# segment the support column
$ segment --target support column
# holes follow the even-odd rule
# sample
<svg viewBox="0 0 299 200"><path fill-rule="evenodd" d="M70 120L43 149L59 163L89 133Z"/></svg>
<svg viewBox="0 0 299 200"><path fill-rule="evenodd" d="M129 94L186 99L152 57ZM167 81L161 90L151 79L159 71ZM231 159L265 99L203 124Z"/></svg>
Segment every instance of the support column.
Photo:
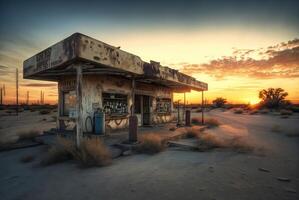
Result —
<svg viewBox="0 0 299 200"><path fill-rule="evenodd" d="M132 81L131 96L132 102L130 115L129 120L129 142L133 142L131 143L137 142L137 133L138 119L134 112L135 112L135 82L135 78L133 77Z"/></svg>
<svg viewBox="0 0 299 200"><path fill-rule="evenodd" d="M80 66L76 66L77 77L76 82L76 110L77 114L76 119L76 143L77 147L79 147L81 142L82 136L83 138L82 120L82 67Z"/></svg>
<svg viewBox="0 0 299 200"><path fill-rule="evenodd" d="M202 91L202 100L201 104L202 116L202 124L204 124L204 91Z"/></svg>

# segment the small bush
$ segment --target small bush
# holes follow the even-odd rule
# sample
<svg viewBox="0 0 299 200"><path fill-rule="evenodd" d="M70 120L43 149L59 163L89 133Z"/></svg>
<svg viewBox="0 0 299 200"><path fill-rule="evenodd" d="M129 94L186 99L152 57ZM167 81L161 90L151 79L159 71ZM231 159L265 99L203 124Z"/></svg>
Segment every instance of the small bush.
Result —
<svg viewBox="0 0 299 200"><path fill-rule="evenodd" d="M102 142L100 139L84 139L81 143L80 148L75 150L71 152L73 157L81 163L81 166L86 167L99 166L103 166L107 165L111 163L111 156L110 152Z"/></svg>
<svg viewBox="0 0 299 200"><path fill-rule="evenodd" d="M287 110L283 109L281 110L280 111L280 115L291 115L294 113L290 110Z"/></svg>
<svg viewBox="0 0 299 200"><path fill-rule="evenodd" d="M277 125L273 125L271 129L272 132L281 132L282 130L281 131L281 126L276 124Z"/></svg>
<svg viewBox="0 0 299 200"><path fill-rule="evenodd" d="M207 120L206 118L204 122L206 126L207 125L208 128L212 128L217 127L221 124L217 119L213 118L207 118Z"/></svg>
<svg viewBox="0 0 299 200"><path fill-rule="evenodd" d="M267 109L263 109L259 111L261 114L268 114L269 112L269 110Z"/></svg>
<svg viewBox="0 0 299 200"><path fill-rule="evenodd" d="M258 110L252 110L248 113L251 115L253 115L258 114Z"/></svg>
<svg viewBox="0 0 299 200"><path fill-rule="evenodd" d="M290 108L293 112L298 113L299 111L299 106L293 106Z"/></svg>
<svg viewBox="0 0 299 200"><path fill-rule="evenodd" d="M250 145L244 140L240 137L235 137L228 139L226 139L218 137L217 136L210 133L204 133L198 136L198 150L201 151L205 151L210 150L214 148L224 148L231 149L234 151L241 153L249 152L253 150L254 149L253 146Z"/></svg>
<svg viewBox="0 0 299 200"><path fill-rule="evenodd" d="M160 136L156 134L145 134L140 137L140 143L136 148L137 152L141 153L152 154L158 153L162 151L165 147L162 139L161 136Z"/></svg>
<svg viewBox="0 0 299 200"><path fill-rule="evenodd" d="M45 166L54 164L63 162L67 160L71 159L71 155L65 148L57 146L51 146L48 151L46 156L42 159L41 164Z"/></svg>
<svg viewBox="0 0 299 200"><path fill-rule="evenodd" d="M52 111L48 109L43 109L45 110L41 110L40 109L39 114L44 115L48 114Z"/></svg>
<svg viewBox="0 0 299 200"><path fill-rule="evenodd" d="M34 138L39 135L40 135L40 131L36 130L29 130L25 131L21 131L16 134L19 136L19 140L33 139Z"/></svg>
<svg viewBox="0 0 299 200"><path fill-rule="evenodd" d="M186 134L186 138L194 138L199 136L200 132L195 130L195 129L192 128L188 128Z"/></svg>
<svg viewBox="0 0 299 200"><path fill-rule="evenodd" d="M198 125L202 124L202 121L200 117L193 117L191 120L192 123Z"/></svg>
<svg viewBox="0 0 299 200"><path fill-rule="evenodd" d="M26 156L22 156L20 160L21 162L25 163L32 162L34 159L35 158L31 155L24 155Z"/></svg>
<svg viewBox="0 0 299 200"><path fill-rule="evenodd" d="M243 112L243 110L241 109L235 109L234 112L236 114L242 114Z"/></svg>
<svg viewBox="0 0 299 200"><path fill-rule="evenodd" d="M58 136L57 141L57 145L50 148L47 155L43 160L41 164L44 165L48 165L66 161L66 160L73 159L79 161L82 167L103 166L110 164L111 158L110 151L106 147L101 141L100 139L94 139L96 138L88 139L83 139L78 149L75 144L72 140L63 138Z"/></svg>
<svg viewBox="0 0 299 200"><path fill-rule="evenodd" d="M215 148L223 147L223 143L215 136L209 133L205 133L201 135L200 135L198 139L198 150L201 151L206 151Z"/></svg>

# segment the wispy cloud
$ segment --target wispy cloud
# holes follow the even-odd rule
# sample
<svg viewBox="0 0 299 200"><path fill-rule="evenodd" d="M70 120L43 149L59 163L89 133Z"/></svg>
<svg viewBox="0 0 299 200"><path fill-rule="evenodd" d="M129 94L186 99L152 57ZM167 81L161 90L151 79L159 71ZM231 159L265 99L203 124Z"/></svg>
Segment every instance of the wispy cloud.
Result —
<svg viewBox="0 0 299 200"><path fill-rule="evenodd" d="M232 56L223 57L218 59L211 60L209 63L199 64L185 64L181 66L181 71L188 74L203 73L207 74L216 78L223 78L229 76L244 76L252 78L262 78L266 79L279 78L292 78L299 77L299 39L295 39L293 40L268 47L264 49L235 49ZM260 59L252 58L251 54L258 54L262 56Z"/></svg>

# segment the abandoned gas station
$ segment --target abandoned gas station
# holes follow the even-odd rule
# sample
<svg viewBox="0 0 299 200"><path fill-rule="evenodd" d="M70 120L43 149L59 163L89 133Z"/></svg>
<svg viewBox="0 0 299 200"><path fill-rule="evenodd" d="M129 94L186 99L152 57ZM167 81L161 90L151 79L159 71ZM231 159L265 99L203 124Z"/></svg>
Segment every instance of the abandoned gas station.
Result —
<svg viewBox="0 0 299 200"><path fill-rule="evenodd" d="M23 75L25 79L32 79L58 82L58 109L57 130L76 130L77 137L81 137L85 133L107 134L113 130L126 128L129 127L129 137L131 141L137 140L137 126L149 126L161 123L169 122L173 120L173 93L184 93L193 90L202 92L208 90L208 85L178 71L165 66L161 66L159 62L150 61L149 63L142 60L137 56L105 43L79 33L75 33L69 37L57 43L24 61L23 68Z"/></svg>

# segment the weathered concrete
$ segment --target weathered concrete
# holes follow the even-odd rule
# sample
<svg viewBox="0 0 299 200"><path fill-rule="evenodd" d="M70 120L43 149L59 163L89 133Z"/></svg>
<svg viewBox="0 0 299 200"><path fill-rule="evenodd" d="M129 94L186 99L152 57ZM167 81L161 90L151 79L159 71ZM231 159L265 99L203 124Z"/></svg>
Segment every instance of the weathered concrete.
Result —
<svg viewBox="0 0 299 200"><path fill-rule="evenodd" d="M69 37L59 42L30 58L24 61L23 67L24 78L30 79L49 80L57 81L60 76L73 75L74 71L72 65L77 64L82 65L83 74L93 74L97 73L116 74L126 76L133 75L142 82L162 84L177 90L178 92L183 91L188 91L191 89L199 91L206 90L208 89L208 85L189 76L168 67L161 66L159 62L152 61L149 63L142 61L140 57L137 56L105 43L79 33L75 33Z"/></svg>

